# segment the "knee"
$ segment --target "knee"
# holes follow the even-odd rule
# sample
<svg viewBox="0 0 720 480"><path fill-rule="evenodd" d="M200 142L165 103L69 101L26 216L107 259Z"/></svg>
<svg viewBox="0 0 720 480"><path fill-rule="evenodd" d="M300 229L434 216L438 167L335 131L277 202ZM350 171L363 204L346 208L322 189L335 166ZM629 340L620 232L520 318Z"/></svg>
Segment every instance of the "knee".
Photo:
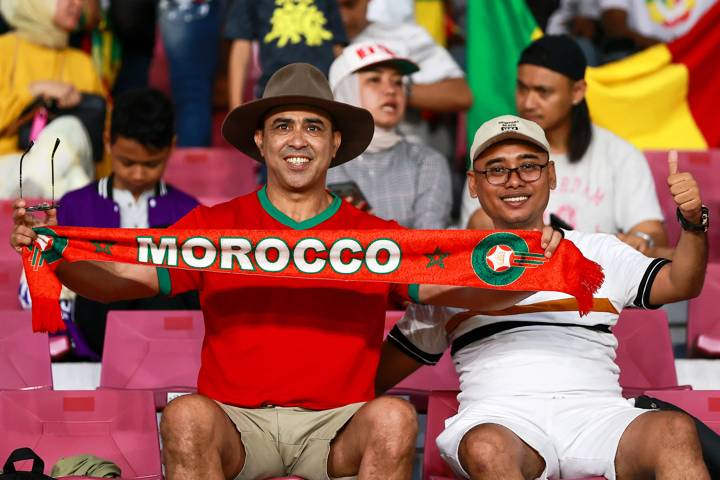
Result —
<svg viewBox="0 0 720 480"><path fill-rule="evenodd" d="M163 411L160 424L160 431L163 443L166 449L180 451L188 453L194 449L198 449L211 443L214 436L213 428L216 412L219 407L211 400L200 395L193 394L179 397L170 402Z"/></svg>
<svg viewBox="0 0 720 480"><path fill-rule="evenodd" d="M663 443L666 450L678 451L678 449L699 449L699 443L697 429L694 420L688 415L681 412L662 412L663 417L662 430L660 438L664 439Z"/></svg>
<svg viewBox="0 0 720 480"><path fill-rule="evenodd" d="M506 464L511 460L510 453L505 441L504 435L494 425L480 425L469 431L463 438L460 443L458 450L458 454L461 464L469 474L484 472L495 471L497 466Z"/></svg>
<svg viewBox="0 0 720 480"><path fill-rule="evenodd" d="M367 404L367 417L370 423L370 434L377 439L381 440L389 454L410 452L414 451L414 447L418 432L417 415L413 406L405 400L395 397L380 397Z"/></svg>

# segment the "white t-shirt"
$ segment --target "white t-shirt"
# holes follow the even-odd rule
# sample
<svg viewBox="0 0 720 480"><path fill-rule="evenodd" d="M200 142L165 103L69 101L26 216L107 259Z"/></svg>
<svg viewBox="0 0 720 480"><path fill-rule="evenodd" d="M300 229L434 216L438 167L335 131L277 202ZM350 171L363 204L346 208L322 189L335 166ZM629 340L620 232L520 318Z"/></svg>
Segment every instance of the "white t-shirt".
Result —
<svg viewBox="0 0 720 480"><path fill-rule="evenodd" d="M557 178L557 188L551 191L545 219L549 224L549 213L553 213L579 231L611 233L626 232L641 222L652 220L664 221L657 197L653 178L645 156L633 146L616 135L600 127L593 125L593 138L587 151L579 162L570 164L566 155L551 154L550 158L554 161ZM473 212L478 208L478 200L470 197L466 186L462 205L460 225L464 228Z"/></svg>
<svg viewBox="0 0 720 480"><path fill-rule="evenodd" d="M360 34L353 39L352 43L372 41L382 44L391 49L407 52L408 57L419 66L420 70L411 76L413 82L420 84L428 84L451 78L464 78L464 73L448 52L443 46L438 45L423 27L413 22L395 23L372 22Z"/></svg>
<svg viewBox="0 0 720 480"><path fill-rule="evenodd" d="M671 2L664 0L598 0L601 11L612 9L620 9L627 12L628 28L645 36L656 38L664 42L668 42L687 33L710 7L714 4L716 0L682 0Z"/></svg>
<svg viewBox="0 0 720 480"><path fill-rule="evenodd" d="M556 11L549 17L546 29L546 34L566 34L570 33L570 23L574 17L582 17L596 20L600 18L600 12L598 7L597 0L561 0L560 5Z"/></svg>
<svg viewBox="0 0 720 480"><path fill-rule="evenodd" d="M372 22L389 22L396 23L410 21L414 21L415 15L415 8L413 0L373 0L368 3L367 19Z"/></svg>
<svg viewBox="0 0 720 480"><path fill-rule="evenodd" d="M668 260L647 258L609 234L591 234L569 230L565 237L574 243L586 257L599 263L603 269L605 280L601 288L595 293L593 309L588 315L580 317L575 299L567 294L549 291L539 292L505 310L496 312L467 311L461 309L412 304L388 336L389 340L407 354L422 363L435 364L446 348L454 344L453 357L461 384L460 404L491 396L522 395L534 394L544 396L592 393L619 394L619 369L614 361L617 342L613 334L579 326L549 325L533 325L516 327L478 339L457 350L458 345L478 334L478 329L502 322L536 322L562 324L614 326L623 308L631 305L643 308L654 308L649 302L649 292L656 274Z"/></svg>

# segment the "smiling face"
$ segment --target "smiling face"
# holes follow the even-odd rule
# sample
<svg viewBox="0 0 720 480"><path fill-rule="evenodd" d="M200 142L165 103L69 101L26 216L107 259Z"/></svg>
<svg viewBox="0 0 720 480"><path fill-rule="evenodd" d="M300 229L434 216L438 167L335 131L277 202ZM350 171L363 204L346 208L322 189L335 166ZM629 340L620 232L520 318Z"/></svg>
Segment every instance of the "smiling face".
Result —
<svg viewBox="0 0 720 480"><path fill-rule="evenodd" d="M553 161L549 161L547 153L535 145L517 140L505 140L489 147L476 157L472 170L468 172L468 185L472 195L478 197L483 209L493 221L496 229L522 229L543 228L543 214L548 202L550 190L555 188L556 179ZM532 182L523 181L517 172L512 172L505 183L498 185L491 185L484 174L478 172L494 167L517 168L527 164L548 165L542 171L539 179Z"/></svg>
<svg viewBox="0 0 720 480"><path fill-rule="evenodd" d="M340 132L334 130L330 117L320 109L297 109L272 112L265 117L262 130L257 130L254 139L264 159L268 169L268 184L286 193L307 193L315 190L324 191L327 171L340 145L341 137Z"/></svg>
<svg viewBox="0 0 720 480"><path fill-rule="evenodd" d="M384 128L392 128L399 124L404 117L406 105L406 97L401 73L395 67L379 65L370 67L359 72L360 100L363 107L372 113L375 125Z"/></svg>
<svg viewBox="0 0 720 480"><path fill-rule="evenodd" d="M67 32L72 32L77 28L82 11L84 0L57 0L56 8L53 17L53 21L57 27Z"/></svg>
<svg viewBox="0 0 720 480"><path fill-rule="evenodd" d="M529 64L521 64L518 68L518 76L516 88L516 107L521 117L536 122L547 132L555 129L570 122L572 107L584 98L586 87L585 80L574 81L566 76L546 68Z"/></svg>

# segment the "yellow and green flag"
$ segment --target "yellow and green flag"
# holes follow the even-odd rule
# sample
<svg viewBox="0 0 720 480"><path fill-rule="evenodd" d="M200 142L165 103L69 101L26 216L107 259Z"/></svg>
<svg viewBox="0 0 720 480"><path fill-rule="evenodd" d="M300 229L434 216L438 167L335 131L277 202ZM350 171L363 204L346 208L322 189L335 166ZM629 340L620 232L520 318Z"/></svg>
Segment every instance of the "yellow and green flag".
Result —
<svg viewBox="0 0 720 480"><path fill-rule="evenodd" d="M469 1L467 7L467 78L474 97L474 103L469 113L467 123L468 141L471 142L475 132L482 123L494 117L505 114L516 113L514 96L517 74L517 61L523 49L542 34L525 0L503 0L501 1Z"/></svg>
<svg viewBox="0 0 720 480"><path fill-rule="evenodd" d="M641 149L703 149L720 147L720 124L717 113L720 102L720 62L718 58L720 51L720 1L708 10L688 33L670 43L657 45L620 61L588 70L586 77L588 84L587 98L593 122L612 131Z"/></svg>

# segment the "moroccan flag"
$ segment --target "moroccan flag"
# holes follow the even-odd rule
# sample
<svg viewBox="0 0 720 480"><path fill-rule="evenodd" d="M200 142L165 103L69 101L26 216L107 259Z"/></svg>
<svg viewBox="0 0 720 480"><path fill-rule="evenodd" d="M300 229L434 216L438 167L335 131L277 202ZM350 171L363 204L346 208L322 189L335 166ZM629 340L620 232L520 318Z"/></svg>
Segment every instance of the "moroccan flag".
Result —
<svg viewBox="0 0 720 480"><path fill-rule="evenodd" d="M588 85L587 99L593 121L619 135L641 149L703 149L720 147L720 125L717 114L720 101L720 2L716 2L688 33L668 44L660 44L624 59L598 68L589 69L586 78Z"/></svg>
<svg viewBox="0 0 720 480"><path fill-rule="evenodd" d="M38 237L32 249L24 250L23 261L33 304L33 330L38 331L55 331L63 328L58 302L61 286L53 272L60 260L75 261L89 260L118 262L161 267L241 274L352 281L452 285L520 291L560 291L576 297L579 311L583 314L589 311L593 302L593 294L601 285L604 277L600 266L584 257L573 243L563 240L549 261L540 246L540 232L518 231L509 232L448 230L316 230L308 231L282 230L250 230L112 229L69 227L35 228Z"/></svg>
<svg viewBox="0 0 720 480"><path fill-rule="evenodd" d="M468 115L467 127L468 141L472 142L475 133L481 124L490 119L500 115L516 113L515 102L515 89L517 77L517 62L523 49L542 34L525 0L503 0L501 1L469 1L467 7L467 73L468 81L474 97L474 103Z"/></svg>

